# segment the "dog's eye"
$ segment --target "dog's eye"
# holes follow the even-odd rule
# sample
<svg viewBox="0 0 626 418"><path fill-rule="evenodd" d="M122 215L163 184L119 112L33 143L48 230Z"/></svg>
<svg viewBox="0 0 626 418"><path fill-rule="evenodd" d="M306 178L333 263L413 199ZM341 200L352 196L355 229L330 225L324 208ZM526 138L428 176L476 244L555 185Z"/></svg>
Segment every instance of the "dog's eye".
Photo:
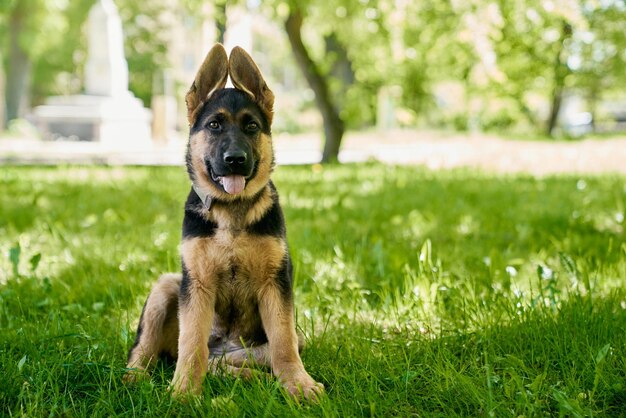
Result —
<svg viewBox="0 0 626 418"><path fill-rule="evenodd" d="M255 132L259 130L259 125L255 122L249 122L246 126L246 130L249 132Z"/></svg>
<svg viewBox="0 0 626 418"><path fill-rule="evenodd" d="M210 129L215 130L219 129L220 128L220 124L216 121L210 121L207 125Z"/></svg>

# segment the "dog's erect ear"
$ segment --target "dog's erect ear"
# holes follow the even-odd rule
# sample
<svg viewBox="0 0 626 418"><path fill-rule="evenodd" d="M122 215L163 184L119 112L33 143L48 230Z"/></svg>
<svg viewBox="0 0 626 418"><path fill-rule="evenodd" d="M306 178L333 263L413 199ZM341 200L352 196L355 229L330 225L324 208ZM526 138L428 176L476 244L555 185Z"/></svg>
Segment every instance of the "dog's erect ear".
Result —
<svg viewBox="0 0 626 418"><path fill-rule="evenodd" d="M199 111L209 95L215 91L224 88L228 77L228 56L222 44L216 44L209 52L197 73L195 79L186 95L185 99L187 107L187 114L188 120L190 127L195 121Z"/></svg>
<svg viewBox="0 0 626 418"><path fill-rule="evenodd" d="M263 78L260 71L248 53L239 47L235 47L231 52L229 60L229 69L232 82L236 89L242 90L252 95L255 100L265 114L271 124L273 113L274 95L269 88Z"/></svg>

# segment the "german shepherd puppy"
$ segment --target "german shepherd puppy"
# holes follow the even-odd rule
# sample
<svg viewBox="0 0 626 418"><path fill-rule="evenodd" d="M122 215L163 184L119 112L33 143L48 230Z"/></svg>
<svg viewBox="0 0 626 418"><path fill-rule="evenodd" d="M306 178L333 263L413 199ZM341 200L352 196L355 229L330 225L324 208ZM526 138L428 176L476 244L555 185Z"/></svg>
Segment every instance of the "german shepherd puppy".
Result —
<svg viewBox="0 0 626 418"><path fill-rule="evenodd" d="M229 59L222 45L217 44L209 52L186 96L190 134L186 157L187 168L192 185L186 202L182 231L182 274L166 274L161 277L148 296L141 315L135 342L129 353L127 380L132 380L137 372L143 371L162 354L178 359L171 388L175 396L200 393L206 371L225 371L246 377L253 372L245 366L254 364L269 367L289 393L296 398L313 399L323 392L323 385L313 380L305 370L299 354L302 347L295 328L291 261L287 245L284 220L277 192L270 178L274 163L271 135L274 96L251 57L240 47L233 48ZM225 88L229 74L234 88Z"/></svg>

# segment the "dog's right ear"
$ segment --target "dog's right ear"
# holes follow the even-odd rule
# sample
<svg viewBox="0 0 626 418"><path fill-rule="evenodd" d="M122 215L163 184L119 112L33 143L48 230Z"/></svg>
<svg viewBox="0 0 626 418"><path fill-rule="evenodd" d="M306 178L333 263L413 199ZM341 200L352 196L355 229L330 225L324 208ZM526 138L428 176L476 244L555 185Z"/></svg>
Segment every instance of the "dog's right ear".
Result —
<svg viewBox="0 0 626 418"><path fill-rule="evenodd" d="M200 110L208 97L217 90L224 88L228 77L228 57L223 45L218 43L210 50L196 75L195 79L186 95L185 99L187 107L187 116L190 127L194 124Z"/></svg>
<svg viewBox="0 0 626 418"><path fill-rule="evenodd" d="M232 82L235 88L248 93L252 96L266 116L271 125L273 114L274 95L265 82L259 69L247 52L240 47L236 46L231 52L229 60L229 70Z"/></svg>

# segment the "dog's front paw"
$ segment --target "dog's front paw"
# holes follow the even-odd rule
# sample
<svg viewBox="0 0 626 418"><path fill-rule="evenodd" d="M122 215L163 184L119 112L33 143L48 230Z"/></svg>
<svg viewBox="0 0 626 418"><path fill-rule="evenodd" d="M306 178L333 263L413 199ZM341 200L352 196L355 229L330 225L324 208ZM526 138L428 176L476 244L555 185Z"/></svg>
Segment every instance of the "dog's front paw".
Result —
<svg viewBox="0 0 626 418"><path fill-rule="evenodd" d="M283 386L290 395L290 396L296 400L302 399L315 402L319 400L324 391L324 385L312 379L309 374L305 372L298 374L292 378L283 380Z"/></svg>
<svg viewBox="0 0 626 418"><path fill-rule="evenodd" d="M193 395L200 395L201 391L201 385L194 384L194 383L190 377L179 377L175 376L171 384L168 389L171 394L175 399L179 400L183 400Z"/></svg>

